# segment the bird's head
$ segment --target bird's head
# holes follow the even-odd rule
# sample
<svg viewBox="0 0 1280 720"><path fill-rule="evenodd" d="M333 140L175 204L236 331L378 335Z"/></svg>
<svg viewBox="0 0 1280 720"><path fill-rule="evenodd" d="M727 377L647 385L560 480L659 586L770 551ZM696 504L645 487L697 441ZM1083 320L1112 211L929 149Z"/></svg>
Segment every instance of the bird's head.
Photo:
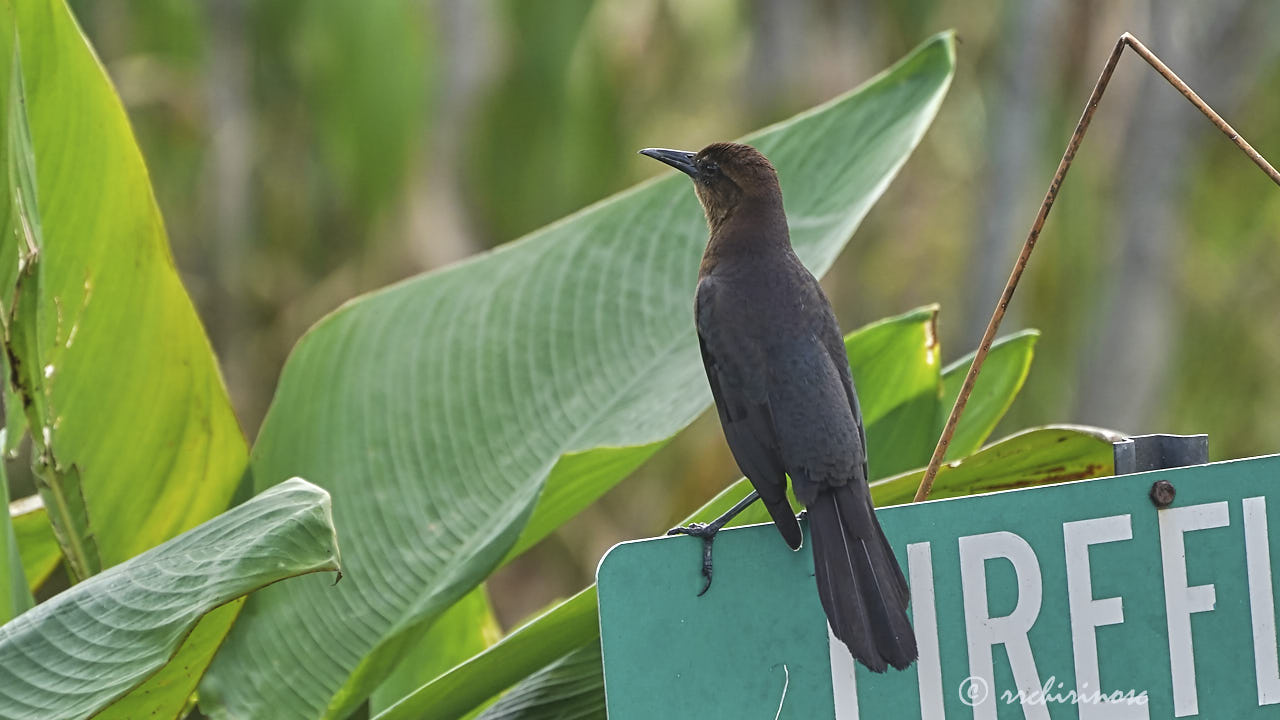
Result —
<svg viewBox="0 0 1280 720"><path fill-rule="evenodd" d="M720 225L744 204L781 209L781 196L775 169L765 156L753 147L736 143L714 143L697 152L652 148L643 149L639 153L654 158L689 175L694 182L695 190L713 230Z"/></svg>

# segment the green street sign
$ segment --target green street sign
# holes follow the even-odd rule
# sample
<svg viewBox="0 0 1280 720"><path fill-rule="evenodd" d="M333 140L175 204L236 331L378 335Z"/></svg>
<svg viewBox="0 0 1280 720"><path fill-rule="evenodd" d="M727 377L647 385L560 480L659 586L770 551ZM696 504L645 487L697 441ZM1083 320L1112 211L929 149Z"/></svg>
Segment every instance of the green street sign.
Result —
<svg viewBox="0 0 1280 720"><path fill-rule="evenodd" d="M883 509L878 516L908 576L921 659L907 671L876 675L853 663L844 646L830 637L815 589L810 550L792 553L768 524L724 531L715 542L715 583L699 598L701 541L686 537L659 538L619 544L604 557L598 572L601 633L608 711L611 720L681 717L714 718L879 719L1001 718L1111 720L1183 717L1239 720L1280 717L1272 527L1280 526L1280 455ZM1158 511L1148 495L1154 481L1164 479L1177 489L1173 505Z"/></svg>

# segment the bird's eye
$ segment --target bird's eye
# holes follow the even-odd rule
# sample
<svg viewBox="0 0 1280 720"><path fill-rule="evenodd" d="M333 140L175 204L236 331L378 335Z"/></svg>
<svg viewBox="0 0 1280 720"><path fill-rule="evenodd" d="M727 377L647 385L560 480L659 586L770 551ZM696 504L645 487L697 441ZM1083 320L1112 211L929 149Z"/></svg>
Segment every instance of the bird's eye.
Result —
<svg viewBox="0 0 1280 720"><path fill-rule="evenodd" d="M708 162L703 165L701 172L705 177L716 177L719 173L719 168L714 162Z"/></svg>

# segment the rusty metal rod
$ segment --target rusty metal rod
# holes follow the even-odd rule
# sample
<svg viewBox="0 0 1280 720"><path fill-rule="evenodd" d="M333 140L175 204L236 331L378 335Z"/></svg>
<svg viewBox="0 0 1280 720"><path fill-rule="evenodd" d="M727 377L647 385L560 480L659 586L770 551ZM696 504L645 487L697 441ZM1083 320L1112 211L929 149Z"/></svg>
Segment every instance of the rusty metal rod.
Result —
<svg viewBox="0 0 1280 720"><path fill-rule="evenodd" d="M1006 285L995 308L913 501L917 502L927 499L971 392L1019 281L1062 184L1122 53L1126 46L1130 47L1198 109L1239 148L1276 184L1280 186L1280 173L1229 124L1132 34L1126 32L1120 36L1098 79L1062 157Z"/></svg>
<svg viewBox="0 0 1280 720"><path fill-rule="evenodd" d="M1276 184L1280 186L1280 173L1228 123L1142 43L1136 37L1126 32L1120 37L1120 42L1128 45L1198 109L1243 152Z"/></svg>

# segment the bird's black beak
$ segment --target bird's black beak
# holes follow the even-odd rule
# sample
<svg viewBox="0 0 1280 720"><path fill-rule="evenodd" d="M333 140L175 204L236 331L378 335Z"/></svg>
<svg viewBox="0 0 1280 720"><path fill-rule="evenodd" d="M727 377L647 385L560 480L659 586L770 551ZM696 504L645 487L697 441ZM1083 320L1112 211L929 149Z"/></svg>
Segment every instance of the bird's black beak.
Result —
<svg viewBox="0 0 1280 720"><path fill-rule="evenodd" d="M656 159L693 177L697 177L697 170L694 160L696 153L678 150L655 148L647 148L639 151L640 154Z"/></svg>

